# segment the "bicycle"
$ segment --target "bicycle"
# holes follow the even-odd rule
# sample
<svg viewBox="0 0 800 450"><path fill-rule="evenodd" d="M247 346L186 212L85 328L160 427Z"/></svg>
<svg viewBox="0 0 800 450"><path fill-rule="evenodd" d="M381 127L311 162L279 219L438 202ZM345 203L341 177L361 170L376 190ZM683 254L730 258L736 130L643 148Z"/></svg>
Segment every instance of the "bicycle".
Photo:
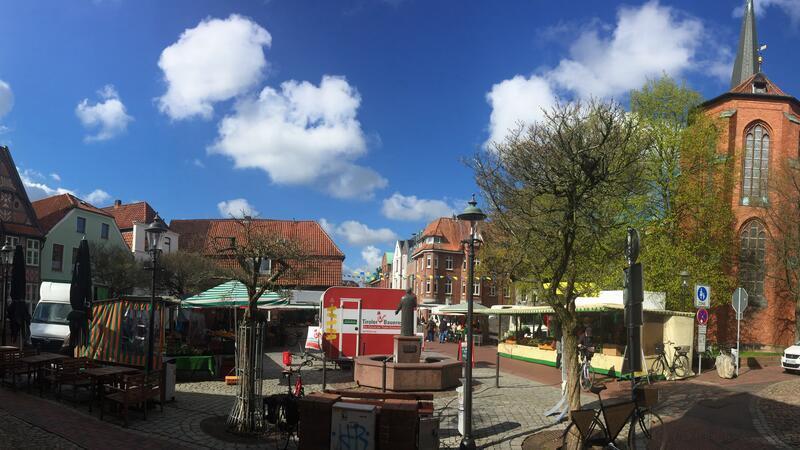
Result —
<svg viewBox="0 0 800 450"><path fill-rule="evenodd" d="M686 377L690 369L690 363L687 355L690 350L690 346L675 346L671 364L666 357L665 345L674 345L674 342L668 341L662 344L656 344L656 351L657 357L652 364L649 373L657 377L663 376L667 379L667 370L672 378L676 377L681 378Z"/></svg>
<svg viewBox="0 0 800 450"><path fill-rule="evenodd" d="M580 381L580 385L583 390L588 392L594 384L594 372L592 371L591 360L594 354L594 347L589 347L579 344L578 348L580 360L579 371Z"/></svg>
<svg viewBox="0 0 800 450"><path fill-rule="evenodd" d="M597 395L600 406L600 410L590 409L573 410L570 414L570 423L562 435L562 448L566 448L570 435L577 432L580 443L580 448L591 448L597 446L604 448L619 449L617 438L628 424L628 433L626 441L628 449L646 448L662 450L666 448L667 435L665 431L663 422L659 415L652 411L649 407L657 403L657 390L648 386L635 386L634 400L608 405L604 405L600 393L607 388L605 384L590 387L591 392Z"/></svg>
<svg viewBox="0 0 800 450"><path fill-rule="evenodd" d="M304 397L304 388L301 371L303 367L310 366L314 363L311 358L307 358L299 364L295 370L291 365L282 371L282 377L287 380L287 394L274 394L264 397L263 404L264 411L263 416L266 420L277 432L286 436L286 438L283 448L285 450L288 446L294 436L298 434L299 416L298 399ZM292 381L292 376L297 376L293 384Z"/></svg>

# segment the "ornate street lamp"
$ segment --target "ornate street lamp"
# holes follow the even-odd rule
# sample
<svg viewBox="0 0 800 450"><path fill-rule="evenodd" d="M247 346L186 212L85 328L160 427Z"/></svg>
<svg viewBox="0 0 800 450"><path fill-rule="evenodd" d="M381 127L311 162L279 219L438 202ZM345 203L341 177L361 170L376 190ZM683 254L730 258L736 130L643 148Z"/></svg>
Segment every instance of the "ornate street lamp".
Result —
<svg viewBox="0 0 800 450"><path fill-rule="evenodd" d="M690 273L686 270L684 270L679 273L681 280L681 287L685 290L687 294L687 298L690 298L691 298L691 293L690 289L689 284ZM691 299L690 299L690 303L691 303Z"/></svg>
<svg viewBox="0 0 800 450"><path fill-rule="evenodd" d="M468 278L466 328L466 341L465 376L464 399L464 431L459 449L476 449L472 433L472 424L471 420L472 406L472 362L473 358L472 349L473 338L472 323L474 288L474 278L475 246L478 241L477 232L478 223L486 219L486 214L479 208L473 193L472 200L468 202L469 206L458 216L459 219L470 222L470 235L464 242L468 244Z"/></svg>
<svg viewBox="0 0 800 450"><path fill-rule="evenodd" d="M162 237L168 230L167 226L160 217L156 214L153 222L146 227L146 239L148 239L152 265L152 279L148 331L147 357L145 361L145 373L149 374L151 367L153 356L154 326L155 316L155 297L156 283L158 268L158 259L160 242Z"/></svg>
<svg viewBox="0 0 800 450"><path fill-rule="evenodd" d="M0 250L0 263L2 266L2 305L0 305L2 308L2 345L6 345L6 332L7 294L7 283L8 273L7 275L8 268L11 264L14 250L10 244L6 243Z"/></svg>

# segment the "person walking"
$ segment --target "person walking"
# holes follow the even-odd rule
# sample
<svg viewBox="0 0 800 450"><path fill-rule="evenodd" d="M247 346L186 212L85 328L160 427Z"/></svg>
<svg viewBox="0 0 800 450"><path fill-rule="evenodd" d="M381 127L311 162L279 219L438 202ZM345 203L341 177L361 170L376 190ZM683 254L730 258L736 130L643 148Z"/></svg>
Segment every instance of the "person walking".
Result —
<svg viewBox="0 0 800 450"><path fill-rule="evenodd" d="M446 320L442 319L440 324L439 331L439 343L443 343L447 341L448 334L448 330L449 326Z"/></svg>
<svg viewBox="0 0 800 450"><path fill-rule="evenodd" d="M427 327L427 341L429 342L433 342L435 334L436 325L432 317L428 320Z"/></svg>

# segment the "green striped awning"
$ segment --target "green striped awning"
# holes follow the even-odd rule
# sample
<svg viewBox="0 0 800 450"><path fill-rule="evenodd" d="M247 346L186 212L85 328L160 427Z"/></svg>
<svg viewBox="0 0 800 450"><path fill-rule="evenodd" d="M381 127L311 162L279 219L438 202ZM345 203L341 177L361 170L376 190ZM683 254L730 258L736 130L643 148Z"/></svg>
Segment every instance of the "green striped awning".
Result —
<svg viewBox="0 0 800 450"><path fill-rule="evenodd" d="M515 306L510 308L493 308L476 311L477 314L494 315L517 315L540 314L554 314L553 308L549 306ZM598 304L592 304L576 307L576 312L580 313L593 312L603 312L624 310L624 306L619 304L607 303L600 303ZM643 312L664 315L694 317L693 313L687 312L664 310L657 310L645 308Z"/></svg>
<svg viewBox="0 0 800 450"><path fill-rule="evenodd" d="M240 307L244 307L248 305L248 294L246 286L240 282L234 280L222 284L196 295L186 299L181 302L181 307L186 308ZM289 304L289 299L274 292L265 292L258 301L257 306L262 307L281 306Z"/></svg>

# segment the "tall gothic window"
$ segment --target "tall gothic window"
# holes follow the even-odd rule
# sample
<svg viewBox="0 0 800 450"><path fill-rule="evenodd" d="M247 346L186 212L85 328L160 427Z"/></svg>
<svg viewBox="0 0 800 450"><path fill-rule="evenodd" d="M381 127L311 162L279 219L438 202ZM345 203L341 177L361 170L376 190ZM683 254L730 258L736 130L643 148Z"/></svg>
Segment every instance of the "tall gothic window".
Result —
<svg viewBox="0 0 800 450"><path fill-rule="evenodd" d="M746 223L741 232L740 237L739 272L739 278L740 284L748 293L750 303L754 305L765 305L764 292L764 287L766 256L766 231L762 222L757 219L753 219Z"/></svg>
<svg viewBox="0 0 800 450"><path fill-rule="evenodd" d="M770 137L765 127L761 124L757 124L748 131L745 138L745 150L743 172L742 195L742 205L764 205L768 202L767 193L768 167L770 144Z"/></svg>

